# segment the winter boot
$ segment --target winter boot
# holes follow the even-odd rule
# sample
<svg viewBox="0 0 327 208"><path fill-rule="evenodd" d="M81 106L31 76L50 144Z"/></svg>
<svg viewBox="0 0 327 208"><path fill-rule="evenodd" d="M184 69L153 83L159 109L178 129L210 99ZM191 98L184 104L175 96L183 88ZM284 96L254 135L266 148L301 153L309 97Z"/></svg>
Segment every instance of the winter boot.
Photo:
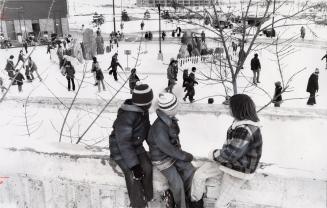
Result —
<svg viewBox="0 0 327 208"><path fill-rule="evenodd" d="M165 203L165 208L175 208L175 204L172 192L169 189L165 191L161 197L162 199Z"/></svg>

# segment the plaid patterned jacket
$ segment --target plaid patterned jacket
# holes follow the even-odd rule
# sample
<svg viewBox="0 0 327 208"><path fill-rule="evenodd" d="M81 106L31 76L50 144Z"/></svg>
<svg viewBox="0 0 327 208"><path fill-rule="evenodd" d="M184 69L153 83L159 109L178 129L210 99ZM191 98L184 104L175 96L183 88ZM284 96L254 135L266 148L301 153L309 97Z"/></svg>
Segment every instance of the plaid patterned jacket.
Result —
<svg viewBox="0 0 327 208"><path fill-rule="evenodd" d="M258 165L262 152L262 137L259 125L259 123L246 120L244 121L235 121L232 125L227 132L227 138L225 143L220 151L220 155L214 156L214 160L218 162L222 165L233 170L244 173L249 174L254 173Z"/></svg>

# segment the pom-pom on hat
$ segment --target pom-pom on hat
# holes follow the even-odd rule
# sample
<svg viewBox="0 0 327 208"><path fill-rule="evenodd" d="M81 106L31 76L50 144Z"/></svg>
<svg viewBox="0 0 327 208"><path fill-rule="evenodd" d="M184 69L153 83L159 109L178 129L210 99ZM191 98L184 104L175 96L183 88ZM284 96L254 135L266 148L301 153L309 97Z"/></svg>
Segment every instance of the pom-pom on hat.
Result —
<svg viewBox="0 0 327 208"><path fill-rule="evenodd" d="M165 111L171 111L175 109L178 105L178 101L176 96L174 94L170 93L160 93L159 95L158 102L158 106L160 110Z"/></svg>
<svg viewBox="0 0 327 208"><path fill-rule="evenodd" d="M145 106L150 105L153 99L153 92L151 88L146 84L139 84L139 86L137 82L137 84L134 89L132 95L132 100L133 104L134 104L138 106Z"/></svg>

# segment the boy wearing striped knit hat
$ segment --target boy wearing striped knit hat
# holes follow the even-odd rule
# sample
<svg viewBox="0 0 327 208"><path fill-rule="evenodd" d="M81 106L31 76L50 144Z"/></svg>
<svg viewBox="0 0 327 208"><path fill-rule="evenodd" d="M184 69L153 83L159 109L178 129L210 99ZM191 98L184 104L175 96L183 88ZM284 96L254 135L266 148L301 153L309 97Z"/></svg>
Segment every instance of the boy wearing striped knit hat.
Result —
<svg viewBox="0 0 327 208"><path fill-rule="evenodd" d="M178 121L175 116L177 113L179 103L175 95L170 93L160 93L158 100L158 108L156 112L158 117L149 130L148 141L152 163L167 179L171 191L177 208L185 208L190 206L190 196L191 184L195 169L191 162L193 159L193 155L181 149L179 138L180 128L179 130Z"/></svg>
<svg viewBox="0 0 327 208"><path fill-rule="evenodd" d="M109 142L110 156L119 166L122 170L124 174L131 205L132 208L146 208L148 201L152 200L153 196L152 173L152 166L151 161L147 155L142 142L147 139L148 131L150 127L149 114L148 110L151 106L153 97L152 89L146 84L140 84L134 87L132 95L132 99L127 99L118 110L117 117L113 125L113 130L109 138Z"/></svg>

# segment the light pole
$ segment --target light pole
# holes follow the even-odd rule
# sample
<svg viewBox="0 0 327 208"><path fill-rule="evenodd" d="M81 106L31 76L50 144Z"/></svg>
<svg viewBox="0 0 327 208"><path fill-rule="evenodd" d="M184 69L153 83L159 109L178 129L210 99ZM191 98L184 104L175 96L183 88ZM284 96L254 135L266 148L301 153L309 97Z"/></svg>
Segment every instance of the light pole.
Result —
<svg viewBox="0 0 327 208"><path fill-rule="evenodd" d="M114 30L115 35L116 33L116 28L115 15L115 0L113 0L113 16Z"/></svg>
<svg viewBox="0 0 327 208"><path fill-rule="evenodd" d="M158 60L162 60L161 61L163 60L163 56L161 48L161 12L160 3L158 4L157 5L159 13L159 47Z"/></svg>

